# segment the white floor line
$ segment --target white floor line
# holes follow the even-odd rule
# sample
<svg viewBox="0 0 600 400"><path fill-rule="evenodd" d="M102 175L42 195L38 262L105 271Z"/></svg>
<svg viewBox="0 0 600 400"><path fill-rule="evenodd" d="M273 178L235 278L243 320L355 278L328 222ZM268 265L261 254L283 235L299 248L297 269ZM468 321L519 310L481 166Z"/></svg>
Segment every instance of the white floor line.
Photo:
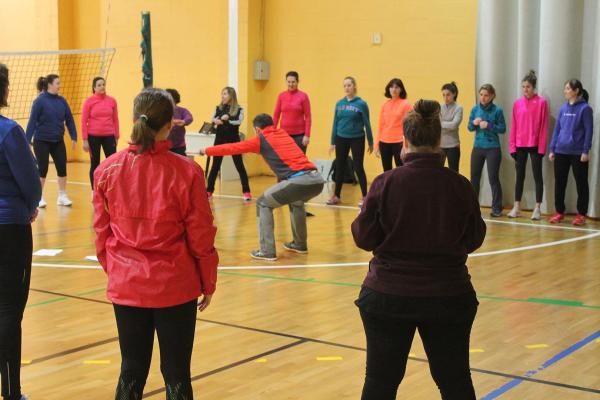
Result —
<svg viewBox="0 0 600 400"><path fill-rule="evenodd" d="M338 268L360 266L367 266L369 262L357 262L353 263L341 263L319 264L303 264L281 265L257 265L235 266L221 266L217 268L220 270L261 270L284 269L297 269L320 268ZM589 239L600 236L600 232L593 233L573 238L533 245L507 249L469 254L469 257L480 257L519 252L561 245ZM101 266L81 265L58 264L38 263L34 263L31 265L37 267L60 268L83 269L101 269Z"/></svg>

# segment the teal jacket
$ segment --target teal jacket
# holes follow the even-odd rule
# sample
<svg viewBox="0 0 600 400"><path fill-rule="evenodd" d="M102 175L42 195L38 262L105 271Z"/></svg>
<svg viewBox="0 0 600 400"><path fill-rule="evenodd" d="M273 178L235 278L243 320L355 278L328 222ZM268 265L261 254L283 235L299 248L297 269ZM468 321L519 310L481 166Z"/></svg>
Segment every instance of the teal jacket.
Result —
<svg viewBox="0 0 600 400"><path fill-rule="evenodd" d="M336 136L347 138L361 138L365 136L365 130L369 146L373 146L373 138L370 121L368 104L358 96L350 100L345 97L336 103L331 139L331 144L334 145Z"/></svg>
<svg viewBox="0 0 600 400"><path fill-rule="evenodd" d="M506 125L502 108L490 102L485 108L480 104L475 105L470 113L468 124L468 130L472 132L475 131L476 135L474 144L474 148L480 148L484 149L495 148L500 148L500 143L498 134L504 134L506 131ZM473 119L480 118L484 121L488 122L488 126L485 130L478 126L473 125Z"/></svg>

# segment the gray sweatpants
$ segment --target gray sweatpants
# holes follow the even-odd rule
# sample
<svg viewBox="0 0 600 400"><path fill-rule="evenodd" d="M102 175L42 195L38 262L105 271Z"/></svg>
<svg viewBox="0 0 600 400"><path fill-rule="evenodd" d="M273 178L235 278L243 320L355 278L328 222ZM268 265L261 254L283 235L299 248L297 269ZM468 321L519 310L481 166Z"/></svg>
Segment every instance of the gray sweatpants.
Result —
<svg viewBox="0 0 600 400"><path fill-rule="evenodd" d="M274 226L273 209L289 204L292 231L294 243L302 247L306 247L307 243L306 212L305 213L304 203L309 200L320 194L325 183L321 175L316 171L312 171L303 175L291 178L280 182L266 190L257 200L256 204L257 208L257 219L261 252L268 256L276 256L276 251L274 233Z"/></svg>

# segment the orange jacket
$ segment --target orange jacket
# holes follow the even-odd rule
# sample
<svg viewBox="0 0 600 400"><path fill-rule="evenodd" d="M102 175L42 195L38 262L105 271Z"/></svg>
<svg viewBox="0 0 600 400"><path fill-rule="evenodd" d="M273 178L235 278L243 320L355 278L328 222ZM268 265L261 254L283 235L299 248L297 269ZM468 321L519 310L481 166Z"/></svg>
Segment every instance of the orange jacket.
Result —
<svg viewBox="0 0 600 400"><path fill-rule="evenodd" d="M405 99L390 99L382 105L379 118L379 127L375 145L375 149L379 149L379 142L390 143L398 143L403 142L404 138L403 119L413 108L411 104Z"/></svg>
<svg viewBox="0 0 600 400"><path fill-rule="evenodd" d="M114 303L128 306L157 308L183 304L203 294L212 294L216 288L218 256L214 243L216 229L206 193L203 170L195 162L169 151L171 144L168 140L155 143L154 149L137 155L138 146L132 145L127 149L113 155L100 164L94 174L95 189L93 198L97 256L108 277L107 297Z"/></svg>

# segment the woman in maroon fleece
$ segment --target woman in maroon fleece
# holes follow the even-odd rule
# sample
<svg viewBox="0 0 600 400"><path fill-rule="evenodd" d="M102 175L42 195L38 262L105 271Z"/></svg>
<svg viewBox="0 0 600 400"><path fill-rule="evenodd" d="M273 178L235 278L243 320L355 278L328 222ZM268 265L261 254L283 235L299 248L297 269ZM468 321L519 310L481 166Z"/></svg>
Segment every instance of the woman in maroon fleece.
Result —
<svg viewBox="0 0 600 400"><path fill-rule="evenodd" d="M367 339L367 367L362 399L395 400L398 387L403 378L412 341L417 328L426 351L431 373L444 399L475 400L475 394L469 370L469 338L478 303L466 265L467 255L481 246L486 232L486 226L481 216L477 197L470 183L466 178L443 166L439 151L441 128L439 117L440 106L436 101L419 100L410 114L404 119L405 147L403 156L404 166L385 172L374 180L360 213L352 225L352 233L357 246L374 254L356 304L359 308Z"/></svg>

